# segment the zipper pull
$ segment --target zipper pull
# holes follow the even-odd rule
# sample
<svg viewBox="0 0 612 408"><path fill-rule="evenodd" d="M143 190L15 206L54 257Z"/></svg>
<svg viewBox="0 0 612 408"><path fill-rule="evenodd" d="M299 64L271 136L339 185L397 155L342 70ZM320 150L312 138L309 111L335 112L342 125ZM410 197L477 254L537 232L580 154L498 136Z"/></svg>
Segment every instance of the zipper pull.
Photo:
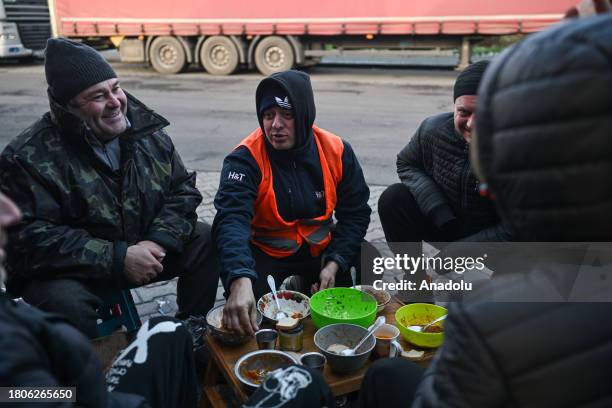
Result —
<svg viewBox="0 0 612 408"><path fill-rule="evenodd" d="M292 162L294 169L296 169L297 168L296 163L295 161Z"/></svg>

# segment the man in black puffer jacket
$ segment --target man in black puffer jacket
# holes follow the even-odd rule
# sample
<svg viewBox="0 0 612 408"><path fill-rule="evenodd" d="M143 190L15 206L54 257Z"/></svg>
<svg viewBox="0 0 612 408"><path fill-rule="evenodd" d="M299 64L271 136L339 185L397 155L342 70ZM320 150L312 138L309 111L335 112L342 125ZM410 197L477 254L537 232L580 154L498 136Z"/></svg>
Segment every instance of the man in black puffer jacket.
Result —
<svg viewBox="0 0 612 408"><path fill-rule="evenodd" d="M339 137L314 125L316 108L309 76L303 72L287 71L272 75L261 82L256 90L256 106L260 127L244 140L224 161L218 193L215 198L216 215L213 225L213 237L216 241L222 268L222 280L229 295L224 315L225 326L251 334L257 327L254 317L255 298L269 291L265 276L272 273L278 282L291 275L300 275L313 284L315 290L336 286L350 286L352 282L349 268L359 262L359 250L370 220L369 191L360 166L350 145ZM334 227L332 220L332 213L338 222Z"/></svg>
<svg viewBox="0 0 612 408"><path fill-rule="evenodd" d="M378 210L387 242L392 243L406 242L418 243L422 241L437 242L465 241L478 242L503 241L509 239L510 235L501 223L493 202L479 194L478 182L469 163L469 149L476 118L476 89L489 62L481 61L467 67L458 77L454 86L454 112L445 113L427 118L419 127L407 146L397 156L397 170L401 183L390 185L379 198ZM402 250L398 245L391 245L396 253ZM418 257L421 253L420 246L414 250Z"/></svg>

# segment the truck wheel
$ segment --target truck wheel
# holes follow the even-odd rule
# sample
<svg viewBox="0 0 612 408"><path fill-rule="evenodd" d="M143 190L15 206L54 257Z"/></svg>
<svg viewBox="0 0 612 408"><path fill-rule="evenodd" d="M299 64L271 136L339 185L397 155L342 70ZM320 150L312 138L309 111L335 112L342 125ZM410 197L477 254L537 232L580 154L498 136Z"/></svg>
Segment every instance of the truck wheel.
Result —
<svg viewBox="0 0 612 408"><path fill-rule="evenodd" d="M235 71L239 63L239 56L237 48L230 38L223 36L213 36L205 40L200 51L200 60L202 65L207 72L212 75L230 75Z"/></svg>
<svg viewBox="0 0 612 408"><path fill-rule="evenodd" d="M288 70L294 66L295 60L294 52L289 42L284 38L276 36L269 36L260 41L257 45L255 51L255 63L260 73L267 76L273 73Z"/></svg>
<svg viewBox="0 0 612 408"><path fill-rule="evenodd" d="M168 36L163 36L161 37L157 37L152 43L150 49L150 60L153 67L156 71L162 74L175 74L181 72L186 66L186 56L184 48L178 39Z"/></svg>

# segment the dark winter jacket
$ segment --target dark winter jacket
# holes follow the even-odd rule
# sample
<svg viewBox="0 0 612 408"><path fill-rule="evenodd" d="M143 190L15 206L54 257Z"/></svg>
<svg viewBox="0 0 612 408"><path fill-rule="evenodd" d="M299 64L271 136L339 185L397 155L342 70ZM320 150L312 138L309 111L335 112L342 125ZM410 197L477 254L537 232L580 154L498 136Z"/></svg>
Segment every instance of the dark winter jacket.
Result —
<svg viewBox="0 0 612 408"><path fill-rule="evenodd" d="M121 281L127 247L141 240L152 240L171 252L180 253L192 234L196 220L195 209L201 201L201 195L195 187L195 174L187 172L170 139L162 129L169 124L166 120L149 109L129 94L127 116L131 124L130 129L120 136L121 156L121 168L116 172L96 154L86 133L85 124L50 99L51 111L7 145L0 158L0 189L17 203L23 213L23 221L10 229L8 250L9 284L12 292L18 292L20 286L30 279L70 278L86 280L95 285L107 285Z"/></svg>
<svg viewBox="0 0 612 408"><path fill-rule="evenodd" d="M273 75L262 82L256 93L256 103L258 112L260 99L266 86L280 86L285 89L293 104L296 124L296 147L285 151L276 150L266 141L267 151L271 161L274 190L280 215L287 221L303 218L312 218L323 215L325 211L325 198L320 194L323 190L323 178L318 154L312 132L315 116L314 98L309 78L306 74L294 70ZM233 279L245 276L256 280L257 274L249 243L251 234L251 223L261 175L258 165L246 147L239 147L224 159L219 188L215 199L216 215L213 225L213 237L216 243L222 268L222 279L227 288ZM371 209L368 204L369 190L356 157L350 145L344 140L344 149L342 159L342 178L337 187L337 203L334 214L337 222L330 244L324 252L325 259L335 260L344 271L358 254L370 220ZM300 251L296 256L310 256L307 251Z"/></svg>
<svg viewBox="0 0 612 408"><path fill-rule="evenodd" d="M555 28L532 36L498 56L489 67L479 90L477 136L474 140L478 154L478 166L494 193L502 219L511 225L518 239L529 241L612 241L612 77L612 14L563 23ZM429 368L417 393L414 407L608 407L612 405L612 364L612 325L608 324L612 309L611 302L577 303L498 303L477 301L452 307L445 324L446 340ZM506 276L482 290L495 299L502 292L505 298L515 294L524 298L546 293L564 280L573 285L575 276L562 276L561 264L549 262L544 267L535 264L518 275ZM610 279L610 263L607 257L592 265L608 271L594 275L604 287Z"/></svg>
<svg viewBox="0 0 612 408"><path fill-rule="evenodd" d="M558 39L552 34L526 42L522 47L511 49L498 59L491 75L484 75L492 84L486 93L479 96L477 131L489 136L478 141L478 152L482 168L491 189L495 191L499 212L505 214L509 224L521 240L538 241L607 241L612 230L612 184L609 179L612 172L612 67L611 63L612 45L612 17L600 16L576 22L573 30L560 28L552 33L559 33ZM552 63L530 62L530 58L543 54ZM526 67L520 70L506 62L510 59ZM586 25L590 27L587 35L579 31ZM554 51L548 49L548 44L555 46Z"/></svg>
<svg viewBox="0 0 612 408"><path fill-rule="evenodd" d="M612 368L609 363L612 353L612 326L601 322L609 320L612 309L611 303L518 303L489 302L470 304L453 304L449 309L449 316L445 322L445 341L426 371L416 395L412 408L459 407L463 408L482 407L569 407L609 407L612 399L609 383L612 376ZM521 284L515 288L517 295L530 287Z"/></svg>
<svg viewBox="0 0 612 408"><path fill-rule="evenodd" d="M456 132L452 113L445 113L427 118L419 127L408 145L404 147L397 157L397 169L400 180L409 188L421 210L439 229L453 222L458 222L458 235L469 241L503 241L509 239L509 234L501 224L494 205L489 198L480 196L478 190L479 183L472 170L469 160L469 144Z"/></svg>
<svg viewBox="0 0 612 408"><path fill-rule="evenodd" d="M107 392L102 367L88 339L59 316L44 313L39 310L24 303L16 303L6 298L4 294L0 292L0 387L76 387L77 406L96 408L111 407L149 407L143 397L129 394ZM69 407L74 403L56 403L42 404L46 407Z"/></svg>

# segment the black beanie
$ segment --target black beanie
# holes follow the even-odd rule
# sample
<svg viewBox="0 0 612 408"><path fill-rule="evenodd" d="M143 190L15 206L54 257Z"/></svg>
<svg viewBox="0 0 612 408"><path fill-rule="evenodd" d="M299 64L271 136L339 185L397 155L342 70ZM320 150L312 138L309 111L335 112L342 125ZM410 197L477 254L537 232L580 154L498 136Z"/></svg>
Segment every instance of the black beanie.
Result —
<svg viewBox="0 0 612 408"><path fill-rule="evenodd" d="M454 101L459 97L465 95L476 95L477 93L478 87L483 76L484 72L490 61L483 60L470 65L460 73L455 82L453 100Z"/></svg>
<svg viewBox="0 0 612 408"><path fill-rule="evenodd" d="M258 114L261 116L267 110L273 107L279 107L288 110L292 110L293 106L289 97L286 90L279 86L268 86L264 91L259 104L259 110Z"/></svg>
<svg viewBox="0 0 612 408"><path fill-rule="evenodd" d="M64 105L84 90L98 83L117 77L112 67L97 51L87 45L69 40L65 38L50 38L47 42L45 53L45 74L51 95L61 104Z"/></svg>

